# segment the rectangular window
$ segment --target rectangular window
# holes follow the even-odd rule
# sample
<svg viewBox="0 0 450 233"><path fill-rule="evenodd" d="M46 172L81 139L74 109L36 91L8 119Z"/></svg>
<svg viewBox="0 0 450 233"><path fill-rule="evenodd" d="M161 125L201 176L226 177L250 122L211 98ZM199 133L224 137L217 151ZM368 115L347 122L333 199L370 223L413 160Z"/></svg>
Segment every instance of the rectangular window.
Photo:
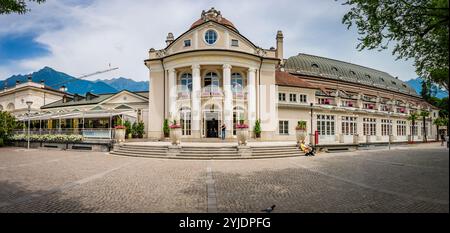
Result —
<svg viewBox="0 0 450 233"><path fill-rule="evenodd" d="M335 116L333 115L317 115L317 130L319 134L320 135L324 135L328 136L335 135Z"/></svg>
<svg viewBox="0 0 450 233"><path fill-rule="evenodd" d="M279 96L278 100L284 102L286 101L286 94L284 93L279 93L279 94L278 98Z"/></svg>
<svg viewBox="0 0 450 233"><path fill-rule="evenodd" d="M382 136L387 136L391 135L392 131L392 120L384 119L382 119L381 122L381 129L382 133L381 131Z"/></svg>
<svg viewBox="0 0 450 233"><path fill-rule="evenodd" d="M290 95L289 93L289 98L290 102L297 102L297 95L292 93Z"/></svg>
<svg viewBox="0 0 450 233"><path fill-rule="evenodd" d="M406 136L406 121L404 121L398 120L397 123L397 135L400 136Z"/></svg>
<svg viewBox="0 0 450 233"><path fill-rule="evenodd" d="M353 135L357 134L357 117L354 117L342 116L342 134L345 135Z"/></svg>
<svg viewBox="0 0 450 233"><path fill-rule="evenodd" d="M235 39L232 39L231 41L231 45L235 47L238 47L239 45L239 41Z"/></svg>
<svg viewBox="0 0 450 233"><path fill-rule="evenodd" d="M363 109L375 109L375 104L369 103L364 103L363 105Z"/></svg>
<svg viewBox="0 0 450 233"><path fill-rule="evenodd" d="M318 104L323 105L334 105L334 99L330 98L318 98Z"/></svg>
<svg viewBox="0 0 450 233"><path fill-rule="evenodd" d="M307 101L307 95L301 94L299 94L299 102L302 103L306 103Z"/></svg>
<svg viewBox="0 0 450 233"><path fill-rule="evenodd" d="M288 135L289 133L289 125L288 123L290 122L286 121L279 121L279 134Z"/></svg>
<svg viewBox="0 0 450 233"><path fill-rule="evenodd" d="M375 136L376 134L376 118L363 118L363 134L366 135Z"/></svg>
<svg viewBox="0 0 450 233"><path fill-rule="evenodd" d="M190 47L191 45L191 40L184 40L184 47Z"/></svg>

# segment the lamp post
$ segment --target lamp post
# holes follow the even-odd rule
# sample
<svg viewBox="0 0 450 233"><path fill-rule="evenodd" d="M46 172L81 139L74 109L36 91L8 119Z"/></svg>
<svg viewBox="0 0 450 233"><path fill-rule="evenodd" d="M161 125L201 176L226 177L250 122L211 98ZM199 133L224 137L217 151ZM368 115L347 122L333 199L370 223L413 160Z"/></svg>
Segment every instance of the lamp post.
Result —
<svg viewBox="0 0 450 233"><path fill-rule="evenodd" d="M311 113L310 120L310 144L313 144L313 137L314 139L313 132L313 104L311 101L310 105L311 109L310 107L310 115ZM315 141L314 144L315 146Z"/></svg>
<svg viewBox="0 0 450 233"><path fill-rule="evenodd" d="M28 126L27 141L27 149L30 149L30 119L31 105L34 103L31 101L26 101L26 103L28 107Z"/></svg>
<svg viewBox="0 0 450 233"><path fill-rule="evenodd" d="M391 150L391 146L392 130L391 114L391 110L389 110L388 113L388 121L389 125L388 132L389 130L388 143L388 149Z"/></svg>

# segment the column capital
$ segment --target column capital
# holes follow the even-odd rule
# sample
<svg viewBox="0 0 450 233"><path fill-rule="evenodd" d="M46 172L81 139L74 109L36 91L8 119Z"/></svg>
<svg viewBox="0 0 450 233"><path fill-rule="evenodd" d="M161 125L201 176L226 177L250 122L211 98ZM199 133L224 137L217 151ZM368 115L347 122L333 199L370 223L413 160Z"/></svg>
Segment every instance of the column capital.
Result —
<svg viewBox="0 0 450 233"><path fill-rule="evenodd" d="M225 69L230 69L233 67L229 64L223 64L222 68Z"/></svg>
<svg viewBox="0 0 450 233"><path fill-rule="evenodd" d="M200 64L194 64L190 67L193 69L200 69Z"/></svg>
<svg viewBox="0 0 450 233"><path fill-rule="evenodd" d="M170 68L168 69L169 73L175 73L175 68Z"/></svg>
<svg viewBox="0 0 450 233"><path fill-rule="evenodd" d="M248 72L256 72L256 68L254 68L250 67L249 69L248 67Z"/></svg>

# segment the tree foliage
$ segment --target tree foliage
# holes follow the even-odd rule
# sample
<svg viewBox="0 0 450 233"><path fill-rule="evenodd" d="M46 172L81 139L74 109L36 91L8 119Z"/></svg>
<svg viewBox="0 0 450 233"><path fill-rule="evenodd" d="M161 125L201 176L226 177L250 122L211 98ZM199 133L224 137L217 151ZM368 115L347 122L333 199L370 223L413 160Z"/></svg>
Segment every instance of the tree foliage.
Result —
<svg viewBox="0 0 450 233"><path fill-rule="evenodd" d="M12 131L17 128L18 124L18 123L13 115L12 115L8 112L4 111L0 111L0 139L1 137L2 141L6 141L8 138L8 137L12 135Z"/></svg>
<svg viewBox="0 0 450 233"><path fill-rule="evenodd" d="M8 14L13 13L24 14L29 11L29 8L27 8L27 1L25 0L0 0L0 14ZM40 4L46 1L44 0L27 0L30 2L35 2L39 4Z"/></svg>
<svg viewBox="0 0 450 233"><path fill-rule="evenodd" d="M397 56L397 59L414 59L417 73L423 77L430 78L436 83L448 89L449 37L449 2L446 0L345 0L343 4L351 6L350 11L343 16L342 22L349 28L355 25L360 36L357 47L360 51L366 49L377 49L382 50L388 48L391 42L395 44L392 53Z"/></svg>

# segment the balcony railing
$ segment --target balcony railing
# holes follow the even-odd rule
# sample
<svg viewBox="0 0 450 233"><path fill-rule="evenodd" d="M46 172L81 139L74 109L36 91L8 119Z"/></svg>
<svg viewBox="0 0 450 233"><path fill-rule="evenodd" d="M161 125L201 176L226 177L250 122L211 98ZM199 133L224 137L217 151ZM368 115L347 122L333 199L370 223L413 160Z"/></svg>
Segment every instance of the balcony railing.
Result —
<svg viewBox="0 0 450 233"><path fill-rule="evenodd" d="M219 97L223 96L223 92L221 90L218 86L207 86L202 89L202 97Z"/></svg>

